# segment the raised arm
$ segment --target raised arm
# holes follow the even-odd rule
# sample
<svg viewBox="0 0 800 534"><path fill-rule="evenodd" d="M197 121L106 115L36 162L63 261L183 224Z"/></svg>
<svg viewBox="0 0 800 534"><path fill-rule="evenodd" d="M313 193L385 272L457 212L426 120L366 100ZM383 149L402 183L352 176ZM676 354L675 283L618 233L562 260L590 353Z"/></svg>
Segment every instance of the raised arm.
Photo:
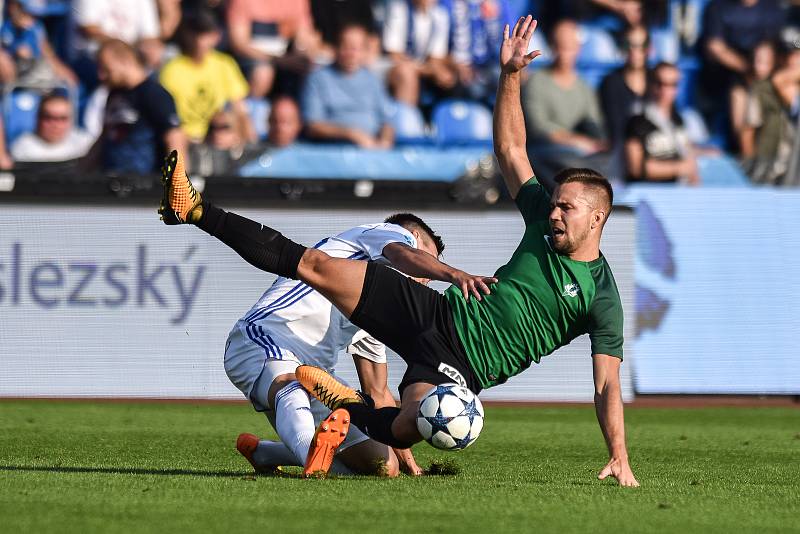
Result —
<svg viewBox="0 0 800 534"><path fill-rule="evenodd" d="M401 243L391 243L383 248L383 256L398 270L412 277L448 282L460 288L465 299L472 295L481 301L481 293L490 294L488 284L497 282L496 278L472 275L443 263L431 254Z"/></svg>
<svg viewBox="0 0 800 534"><path fill-rule="evenodd" d="M597 418L607 445L609 456L609 461L597 476L602 480L609 476L616 478L621 486L639 487L639 483L634 476L629 464L625 440L623 408L619 376L621 359L605 354L593 354L593 366L595 390L594 398Z"/></svg>
<svg viewBox="0 0 800 534"><path fill-rule="evenodd" d="M494 150L508 190L512 198L516 198L521 186L534 175L526 150L526 136L524 118L520 100L521 72L532 60L541 53L537 50L528 54L527 50L537 23L530 15L525 18L520 18L515 25L512 34L509 33L509 25L505 25L503 42L500 54L500 64L501 70L493 121Z"/></svg>

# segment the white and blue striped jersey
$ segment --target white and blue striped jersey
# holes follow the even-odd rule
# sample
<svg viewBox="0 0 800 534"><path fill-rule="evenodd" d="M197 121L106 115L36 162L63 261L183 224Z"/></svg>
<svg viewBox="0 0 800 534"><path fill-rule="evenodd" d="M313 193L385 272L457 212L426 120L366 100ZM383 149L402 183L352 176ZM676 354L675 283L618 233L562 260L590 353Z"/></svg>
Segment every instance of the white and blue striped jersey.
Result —
<svg viewBox="0 0 800 534"><path fill-rule="evenodd" d="M332 370L342 349L380 363L386 362L385 347L352 324L318 292L302 282L281 277L277 279L250 310L238 321L229 338L233 343L226 351L226 368L232 381L247 394L267 360L294 360ZM382 223L359 226L323 240L314 247L333 257L376 261L389 264L382 254L388 244L399 242L417 249L417 241L409 231L398 225ZM246 344L250 347L233 346Z"/></svg>

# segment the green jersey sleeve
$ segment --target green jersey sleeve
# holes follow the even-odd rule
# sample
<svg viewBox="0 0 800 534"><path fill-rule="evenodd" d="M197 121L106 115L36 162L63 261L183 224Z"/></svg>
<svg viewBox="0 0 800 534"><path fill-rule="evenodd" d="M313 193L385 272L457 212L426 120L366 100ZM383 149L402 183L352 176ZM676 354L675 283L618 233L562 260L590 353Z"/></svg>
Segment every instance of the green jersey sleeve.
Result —
<svg viewBox="0 0 800 534"><path fill-rule="evenodd" d="M527 181L520 189L515 199L518 208L522 215L526 225L536 222L546 221L550 212L550 195L534 176Z"/></svg>
<svg viewBox="0 0 800 534"><path fill-rule="evenodd" d="M605 267L596 279L596 294L590 308L590 315L589 331L592 354L605 354L623 359L623 310L617 287L609 268Z"/></svg>

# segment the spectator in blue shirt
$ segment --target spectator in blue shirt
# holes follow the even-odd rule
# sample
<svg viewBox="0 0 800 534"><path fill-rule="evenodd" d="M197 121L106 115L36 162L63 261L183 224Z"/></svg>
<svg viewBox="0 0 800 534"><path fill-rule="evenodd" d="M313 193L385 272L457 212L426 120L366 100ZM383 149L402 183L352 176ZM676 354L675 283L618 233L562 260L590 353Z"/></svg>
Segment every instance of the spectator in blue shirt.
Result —
<svg viewBox="0 0 800 534"><path fill-rule="evenodd" d="M55 86L60 82L76 86L77 79L73 72L57 58L48 41L44 26L30 13L29 0L11 0L8 4L8 17L0 27L0 83L16 83L22 85Z"/></svg>
<svg viewBox="0 0 800 534"><path fill-rule="evenodd" d="M367 50L368 31L357 25L345 25L340 33L335 52L335 63L314 72L307 78L302 97L302 109L308 138L317 140L347 142L366 148L391 148L394 142L394 131L389 122L389 100L381 81L370 71L364 67Z"/></svg>
<svg viewBox="0 0 800 534"><path fill-rule="evenodd" d="M713 63L720 65L729 72L745 75L749 68L748 57L758 44L765 41L776 41L786 19L786 11L777 0L713 0L707 7L705 22L706 53Z"/></svg>
<svg viewBox="0 0 800 534"><path fill-rule="evenodd" d="M156 171L162 163L164 155L172 150L186 151L187 141L182 131L173 98L146 69L136 51L128 44L118 40L110 40L103 44L98 54L99 79L110 88L104 114L103 132L90 153L90 158L99 163L104 170L123 173L148 174Z"/></svg>
<svg viewBox="0 0 800 534"><path fill-rule="evenodd" d="M714 121L721 115L727 112L727 101L731 86L742 81L748 71L749 65L748 58L759 43L766 41L777 41L786 19L786 11L778 0L712 0L707 6L704 16L704 47L706 62L700 74L700 99L698 104L708 120ZM729 142L735 143L735 137L729 132Z"/></svg>
<svg viewBox="0 0 800 534"><path fill-rule="evenodd" d="M498 55L503 39L503 28L505 24L514 24L515 16L508 0L443 0L442 5L448 9L450 14L450 54L457 68L459 82L467 91L471 98L482 100L495 93L499 70L497 66Z"/></svg>

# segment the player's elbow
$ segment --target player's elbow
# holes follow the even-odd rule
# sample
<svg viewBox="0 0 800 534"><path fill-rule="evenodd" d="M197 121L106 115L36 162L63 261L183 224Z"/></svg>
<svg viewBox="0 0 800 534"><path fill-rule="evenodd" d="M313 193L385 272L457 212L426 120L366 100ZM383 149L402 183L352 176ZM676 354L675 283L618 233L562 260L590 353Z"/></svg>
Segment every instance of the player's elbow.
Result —
<svg viewBox="0 0 800 534"><path fill-rule="evenodd" d="M411 274L412 268L414 264L414 257L418 250L402 243L391 243L383 249L382 254L390 263L395 268L406 274Z"/></svg>
<svg viewBox="0 0 800 534"><path fill-rule="evenodd" d="M719 38L712 38L707 41L705 49L707 55L713 59L719 61L724 54L728 48L724 41Z"/></svg>
<svg viewBox="0 0 800 534"><path fill-rule="evenodd" d="M494 148L495 155L501 168L513 166L514 162L522 158L527 158L527 154L524 146L517 145L509 142L504 142L502 143L495 143Z"/></svg>
<svg viewBox="0 0 800 534"><path fill-rule="evenodd" d="M612 393L619 390L620 385L618 376L609 375L599 381L595 381L595 399L608 397Z"/></svg>
<svg viewBox="0 0 800 534"><path fill-rule="evenodd" d="M512 155L517 149L517 145L513 141L509 140L500 140L496 139L500 136L495 136L495 140L493 146L495 154L498 159L503 158L507 158L512 157Z"/></svg>
<svg viewBox="0 0 800 534"><path fill-rule="evenodd" d="M324 252L318 249L308 248L303 255L297 269L297 273L301 280L312 287L316 287L323 284L326 279L328 279L336 268L333 258Z"/></svg>

